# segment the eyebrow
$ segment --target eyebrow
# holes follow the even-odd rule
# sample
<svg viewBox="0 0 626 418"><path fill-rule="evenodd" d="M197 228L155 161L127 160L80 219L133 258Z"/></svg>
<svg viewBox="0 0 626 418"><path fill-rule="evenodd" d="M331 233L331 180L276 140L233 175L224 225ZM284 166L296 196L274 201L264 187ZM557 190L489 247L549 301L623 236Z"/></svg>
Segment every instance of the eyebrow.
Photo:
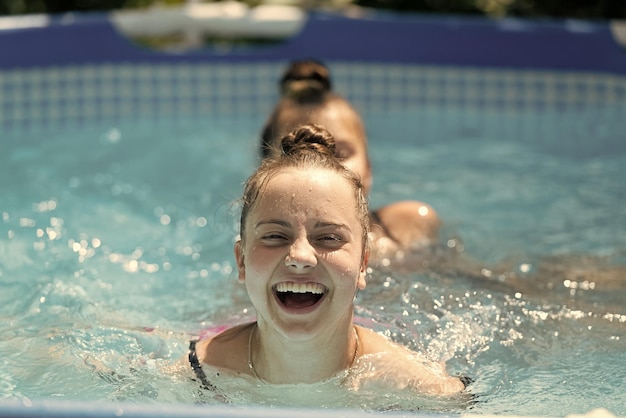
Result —
<svg viewBox="0 0 626 418"><path fill-rule="evenodd" d="M350 231L350 227L346 224L330 222L326 222L318 221L315 226L318 227L333 227L341 229L345 229L349 231Z"/></svg>
<svg viewBox="0 0 626 418"><path fill-rule="evenodd" d="M266 220L261 220L255 224L255 228L265 225L271 224L280 226L285 227L291 227L290 223L286 221L278 219L270 219ZM346 230L351 231L350 227L346 224L322 221L318 221L315 225L316 228L323 227L332 227Z"/></svg>
<svg viewBox="0 0 626 418"><path fill-rule="evenodd" d="M257 228L264 225L270 224L274 224L285 227L289 227L290 223L287 222L282 220L272 219L268 219L270 220L262 220L258 222L255 224L255 228Z"/></svg>
<svg viewBox="0 0 626 418"><path fill-rule="evenodd" d="M338 146L350 148L354 149L356 147L352 141L346 140L336 139L335 143L336 147Z"/></svg>

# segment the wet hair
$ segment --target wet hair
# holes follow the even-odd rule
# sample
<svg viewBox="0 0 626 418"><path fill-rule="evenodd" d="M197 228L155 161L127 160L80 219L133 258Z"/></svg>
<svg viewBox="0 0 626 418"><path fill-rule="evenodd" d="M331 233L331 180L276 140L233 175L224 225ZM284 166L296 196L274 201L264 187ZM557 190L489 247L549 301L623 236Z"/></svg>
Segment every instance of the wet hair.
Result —
<svg viewBox="0 0 626 418"><path fill-rule="evenodd" d="M332 92L332 83L329 68L321 62L313 59L292 61L283 74L279 82L279 87L281 98L270 118L264 127L261 136L260 153L262 158L266 158L272 150L272 144L281 132L279 119L280 115L290 112L295 116L297 121L296 125L307 123L312 113L334 101L343 99Z"/></svg>
<svg viewBox="0 0 626 418"><path fill-rule="evenodd" d="M307 124L299 127L282 138L279 143L273 145L276 149L266 158L244 184L240 222L240 234L242 241L244 238L247 218L251 209L269 180L284 169L293 168L315 168L331 170L339 174L347 180L353 188L357 212L362 229L363 250L367 247L370 224L367 199L360 177L342 165L335 155L335 141L332 135L321 125Z"/></svg>

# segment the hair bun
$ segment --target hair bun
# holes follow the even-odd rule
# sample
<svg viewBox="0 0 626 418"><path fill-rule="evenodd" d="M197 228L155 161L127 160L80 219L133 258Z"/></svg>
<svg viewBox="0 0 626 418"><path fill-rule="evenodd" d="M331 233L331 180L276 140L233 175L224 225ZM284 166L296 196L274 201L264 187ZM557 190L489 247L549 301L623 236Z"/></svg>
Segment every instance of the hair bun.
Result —
<svg viewBox="0 0 626 418"><path fill-rule="evenodd" d="M282 138L280 146L283 155L292 155L309 152L314 152L332 157L334 157L336 147L334 138L326 129L319 125L311 124L307 124L301 126Z"/></svg>
<svg viewBox="0 0 626 418"><path fill-rule="evenodd" d="M312 92L322 93L331 91L332 85L329 69L322 62L315 60L301 60L292 62L283 75L280 81L281 94L294 94Z"/></svg>

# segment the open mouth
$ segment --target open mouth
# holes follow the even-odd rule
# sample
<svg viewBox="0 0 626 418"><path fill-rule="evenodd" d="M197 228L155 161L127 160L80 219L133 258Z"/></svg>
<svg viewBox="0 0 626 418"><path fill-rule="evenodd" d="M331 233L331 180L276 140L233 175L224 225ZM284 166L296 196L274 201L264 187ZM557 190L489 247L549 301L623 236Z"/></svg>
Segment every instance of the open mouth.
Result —
<svg viewBox="0 0 626 418"><path fill-rule="evenodd" d="M285 282L277 284L274 288L274 291L278 299L282 305L288 308L306 308L311 307L318 303L323 297L327 290L325 286L317 283L306 283Z"/></svg>

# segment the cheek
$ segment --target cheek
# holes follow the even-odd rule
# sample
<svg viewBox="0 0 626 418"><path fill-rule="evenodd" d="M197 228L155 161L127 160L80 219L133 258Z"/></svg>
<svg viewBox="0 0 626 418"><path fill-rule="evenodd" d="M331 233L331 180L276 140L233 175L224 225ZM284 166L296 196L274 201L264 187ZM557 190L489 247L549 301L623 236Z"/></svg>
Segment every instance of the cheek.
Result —
<svg viewBox="0 0 626 418"><path fill-rule="evenodd" d="M257 250L248 253L245 264L246 272L246 279L245 283L247 289L251 295L258 293L266 284L268 279L271 275L268 261L264 258L262 253Z"/></svg>
<svg viewBox="0 0 626 418"><path fill-rule="evenodd" d="M354 287L354 283L356 279L358 276L358 272L352 269L348 269L350 270L345 270L343 274L341 275L341 279L340 286L347 289L351 289Z"/></svg>
<svg viewBox="0 0 626 418"><path fill-rule="evenodd" d="M262 276L266 272L272 269L272 261L276 258L272 256L272 253L262 248L256 248L256 247L248 250L246 254L246 268L247 274L252 276L253 278L255 277Z"/></svg>
<svg viewBox="0 0 626 418"><path fill-rule="evenodd" d="M356 281L358 281L360 274L361 268L360 264L354 264L353 259L350 259L351 263L346 263L338 266L336 270L339 276L339 283L337 283L337 286L348 289L353 289Z"/></svg>

